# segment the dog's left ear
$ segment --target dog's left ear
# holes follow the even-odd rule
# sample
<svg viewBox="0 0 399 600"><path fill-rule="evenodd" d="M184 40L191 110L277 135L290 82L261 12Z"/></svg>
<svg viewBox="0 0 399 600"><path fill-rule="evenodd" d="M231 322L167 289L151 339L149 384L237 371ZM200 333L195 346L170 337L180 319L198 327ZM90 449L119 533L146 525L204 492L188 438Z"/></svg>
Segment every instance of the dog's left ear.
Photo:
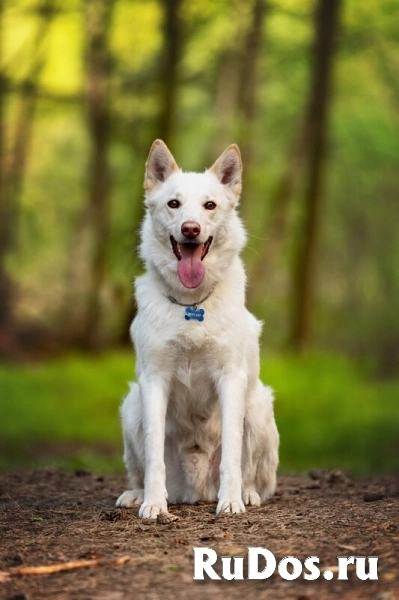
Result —
<svg viewBox="0 0 399 600"><path fill-rule="evenodd" d="M209 170L215 174L222 184L229 186L234 193L239 196L241 189L242 165L240 150L236 144L232 144L226 149Z"/></svg>

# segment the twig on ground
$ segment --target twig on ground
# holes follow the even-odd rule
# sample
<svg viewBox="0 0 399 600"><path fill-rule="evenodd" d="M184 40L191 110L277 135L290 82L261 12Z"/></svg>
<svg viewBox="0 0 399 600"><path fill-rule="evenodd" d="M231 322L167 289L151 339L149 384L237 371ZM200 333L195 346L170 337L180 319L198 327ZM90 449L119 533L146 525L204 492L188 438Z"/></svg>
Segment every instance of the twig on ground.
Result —
<svg viewBox="0 0 399 600"><path fill-rule="evenodd" d="M9 571L4 571L0 572L0 583L7 581L11 576L28 575L33 575L50 574L82 568L106 566L117 566L125 563L131 560L131 555L125 555L120 557L111 559L103 559L81 560L71 561L64 563L59 563L51 565L33 566L24 566L11 568Z"/></svg>

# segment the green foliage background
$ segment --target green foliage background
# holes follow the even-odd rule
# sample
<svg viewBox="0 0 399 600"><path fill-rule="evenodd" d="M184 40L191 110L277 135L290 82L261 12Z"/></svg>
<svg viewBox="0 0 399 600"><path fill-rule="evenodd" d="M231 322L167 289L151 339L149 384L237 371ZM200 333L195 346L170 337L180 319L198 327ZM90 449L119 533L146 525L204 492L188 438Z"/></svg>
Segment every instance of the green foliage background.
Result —
<svg viewBox="0 0 399 600"><path fill-rule="evenodd" d="M398 310L399 280L398 190L399 186L399 3L392 0L344 0L335 69L329 132L328 165L322 214L316 282L317 300L313 316L315 354L310 358L275 357L284 350L288 336L292 265L303 216L302 183L296 188L289 214L289 227L274 268L266 280L249 282L258 289L250 307L265 322L263 377L277 388L277 410L282 437L282 466L287 469L342 465L360 472L397 469L399 330ZM57 3L49 28L38 38L41 19L38 0L4 1L1 67L7 82L4 123L9 141L18 126L27 77L33 60L43 61L36 83L36 109L18 209L16 244L7 258L7 266L18 288L13 312L20 321L61 333L68 313L83 307L88 264L84 253L79 258L81 271L73 292L73 306L67 301L77 219L87 195L90 142L86 120L84 3L80 0ZM131 307L132 280L141 268L134 254L142 208L143 165L151 142L157 135L156 125L160 109L160 63L163 51L163 5L155 0L115 0L110 35L110 97L111 119L110 158L112 178L110 222L105 283L101 292L103 341L115 346ZM39 461L43 453L33 451L34 446L57 440L106 444L98 455L114 457L120 445L116 406L133 371L130 355L112 353L101 358L74 357L27 366L2 367L0 375L0 446L4 449L3 466ZM269 5L264 25L257 94L259 107L254 136L255 155L245 174L242 207L250 241L244 256L248 270L270 234L270 202L284 169L302 118L311 72L309 51L313 37L313 1L276 0ZM251 4L221 0L184 0L180 9L184 32L173 143L174 156L184 169L203 170L224 149L224 145L240 137L240 115L226 111L226 123L217 108L217 89L228 49L242 44ZM75 459L93 465L86 450ZM359 372L351 361L362 361ZM390 382L379 382L380 376L392 378Z"/></svg>

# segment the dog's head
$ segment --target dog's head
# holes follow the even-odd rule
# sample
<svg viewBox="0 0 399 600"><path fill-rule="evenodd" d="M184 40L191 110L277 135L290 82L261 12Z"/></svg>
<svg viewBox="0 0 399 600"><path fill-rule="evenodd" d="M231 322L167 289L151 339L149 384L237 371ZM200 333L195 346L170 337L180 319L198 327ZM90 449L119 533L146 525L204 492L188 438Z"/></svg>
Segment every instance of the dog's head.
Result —
<svg viewBox="0 0 399 600"><path fill-rule="evenodd" d="M165 144L160 140L156 140L152 145L146 165L145 182L147 214L142 231L141 255L146 262L152 264L175 288L175 283L189 289L197 288L205 281L212 285L221 274L220 270L226 268L234 255L238 254L245 242L245 233L235 210L240 196L242 167L240 152L235 144L228 147L211 168L203 173L184 173L177 165L175 160Z"/></svg>

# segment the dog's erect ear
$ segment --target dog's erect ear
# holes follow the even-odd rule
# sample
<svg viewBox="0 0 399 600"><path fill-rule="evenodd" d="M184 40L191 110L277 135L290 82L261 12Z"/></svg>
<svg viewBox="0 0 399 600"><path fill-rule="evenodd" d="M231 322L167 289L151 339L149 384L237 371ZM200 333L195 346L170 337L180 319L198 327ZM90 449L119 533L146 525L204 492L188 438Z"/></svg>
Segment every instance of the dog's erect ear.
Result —
<svg viewBox="0 0 399 600"><path fill-rule="evenodd" d="M241 193L241 186L242 164L240 151L236 143L229 146L217 160L210 169L218 178L223 185L228 185L237 196Z"/></svg>
<svg viewBox="0 0 399 600"><path fill-rule="evenodd" d="M174 158L164 142L161 140L157 139L152 144L146 164L146 168L144 186L147 192L151 191L156 185L164 181L175 171L179 169Z"/></svg>

